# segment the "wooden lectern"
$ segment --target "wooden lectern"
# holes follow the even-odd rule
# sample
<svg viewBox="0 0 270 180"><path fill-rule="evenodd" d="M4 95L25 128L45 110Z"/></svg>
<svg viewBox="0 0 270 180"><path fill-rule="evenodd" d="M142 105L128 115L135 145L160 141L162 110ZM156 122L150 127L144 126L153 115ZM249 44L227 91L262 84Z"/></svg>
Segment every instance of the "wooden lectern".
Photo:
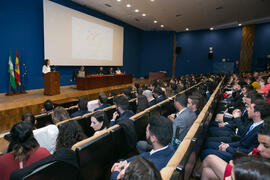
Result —
<svg viewBox="0 0 270 180"><path fill-rule="evenodd" d="M55 95L60 94L60 72L51 72L44 74L44 95Z"/></svg>

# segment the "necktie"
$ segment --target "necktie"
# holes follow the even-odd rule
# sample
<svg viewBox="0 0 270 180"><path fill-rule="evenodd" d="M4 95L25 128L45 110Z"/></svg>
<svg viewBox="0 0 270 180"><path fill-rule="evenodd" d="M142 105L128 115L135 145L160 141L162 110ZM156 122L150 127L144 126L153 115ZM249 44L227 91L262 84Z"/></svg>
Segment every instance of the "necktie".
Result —
<svg viewBox="0 0 270 180"><path fill-rule="evenodd" d="M247 133L245 134L247 134L252 131L253 127L254 129L254 124L252 124L249 129Z"/></svg>

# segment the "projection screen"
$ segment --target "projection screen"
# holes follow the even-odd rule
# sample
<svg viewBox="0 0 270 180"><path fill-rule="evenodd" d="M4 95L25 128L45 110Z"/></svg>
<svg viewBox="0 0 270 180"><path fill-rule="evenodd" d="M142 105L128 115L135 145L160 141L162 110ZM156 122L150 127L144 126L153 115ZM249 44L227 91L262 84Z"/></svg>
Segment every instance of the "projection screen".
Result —
<svg viewBox="0 0 270 180"><path fill-rule="evenodd" d="M111 23L63 6L48 0L43 0L44 16L44 51L45 59L50 59L52 65L69 66L123 66L123 27Z"/></svg>

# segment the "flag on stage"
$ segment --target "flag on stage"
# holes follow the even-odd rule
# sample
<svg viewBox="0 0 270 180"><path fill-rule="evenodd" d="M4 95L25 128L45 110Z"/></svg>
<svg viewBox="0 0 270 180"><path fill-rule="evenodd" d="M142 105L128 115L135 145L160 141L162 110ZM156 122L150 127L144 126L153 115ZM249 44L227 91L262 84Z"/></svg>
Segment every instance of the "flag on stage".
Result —
<svg viewBox="0 0 270 180"><path fill-rule="evenodd" d="M14 73L13 63L12 62L11 51L10 49L9 56L9 66L8 70L10 82L11 87L15 90L16 90L16 85Z"/></svg>
<svg viewBox="0 0 270 180"><path fill-rule="evenodd" d="M18 50L16 50L16 55L15 70L15 78L16 82L20 87L21 85L20 74L19 61L18 54Z"/></svg>

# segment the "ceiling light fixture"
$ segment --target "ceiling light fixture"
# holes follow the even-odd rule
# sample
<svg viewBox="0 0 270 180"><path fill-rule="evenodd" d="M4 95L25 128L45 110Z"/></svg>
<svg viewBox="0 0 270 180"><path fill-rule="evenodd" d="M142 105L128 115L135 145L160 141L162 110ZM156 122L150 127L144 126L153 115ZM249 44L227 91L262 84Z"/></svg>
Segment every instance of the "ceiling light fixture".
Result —
<svg viewBox="0 0 270 180"><path fill-rule="evenodd" d="M132 6L129 4L127 4L126 7L130 8Z"/></svg>
<svg viewBox="0 0 270 180"><path fill-rule="evenodd" d="M238 26L242 26L241 22L240 24L239 22Z"/></svg>
<svg viewBox="0 0 270 180"><path fill-rule="evenodd" d="M154 19L154 23L157 23L156 19L155 21Z"/></svg>
<svg viewBox="0 0 270 180"><path fill-rule="evenodd" d="M133 10L136 12L139 12L139 10L137 9Z"/></svg>
<svg viewBox="0 0 270 180"><path fill-rule="evenodd" d="M149 1L154 2L156 0L151 0Z"/></svg>
<svg viewBox="0 0 270 180"><path fill-rule="evenodd" d="M121 2L121 0L117 0L117 2Z"/></svg>
<svg viewBox="0 0 270 180"><path fill-rule="evenodd" d="M189 28L184 29L187 31L189 31Z"/></svg>
<svg viewBox="0 0 270 180"><path fill-rule="evenodd" d="M165 25L161 25L159 26L163 28L164 26Z"/></svg>
<svg viewBox="0 0 270 180"><path fill-rule="evenodd" d="M144 14L143 12L142 16L146 16L145 12Z"/></svg>
<svg viewBox="0 0 270 180"><path fill-rule="evenodd" d="M210 29L211 31L215 29L213 28L212 26Z"/></svg>

